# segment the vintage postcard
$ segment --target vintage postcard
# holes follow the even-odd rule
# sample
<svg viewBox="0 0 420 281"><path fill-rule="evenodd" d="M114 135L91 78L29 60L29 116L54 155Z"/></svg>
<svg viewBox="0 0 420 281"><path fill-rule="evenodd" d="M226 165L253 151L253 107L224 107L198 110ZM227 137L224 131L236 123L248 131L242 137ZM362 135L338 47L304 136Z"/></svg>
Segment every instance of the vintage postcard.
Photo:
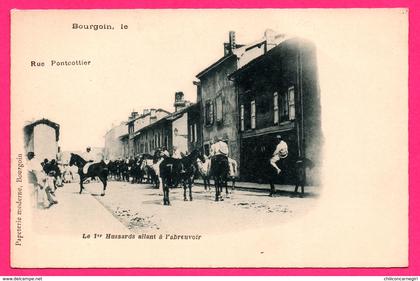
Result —
<svg viewBox="0 0 420 281"><path fill-rule="evenodd" d="M18 268L136 268L351 267L408 267L408 9L390 9L287 9L21 10L11 10L11 267Z"/></svg>

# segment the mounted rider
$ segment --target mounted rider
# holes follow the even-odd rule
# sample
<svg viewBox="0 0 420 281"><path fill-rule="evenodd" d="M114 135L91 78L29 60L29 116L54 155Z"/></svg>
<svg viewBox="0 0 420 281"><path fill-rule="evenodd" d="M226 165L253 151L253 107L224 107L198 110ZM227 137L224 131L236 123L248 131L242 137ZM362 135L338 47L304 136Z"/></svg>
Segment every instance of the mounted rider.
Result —
<svg viewBox="0 0 420 281"><path fill-rule="evenodd" d="M211 166L214 166L214 163L218 162L219 163L224 162L228 163L228 161L229 149L227 144L223 139L219 137L215 137L214 143L212 144L210 148L210 152Z"/></svg>
<svg viewBox="0 0 420 281"><path fill-rule="evenodd" d="M181 160L183 156L181 152L177 146L175 146L174 145L173 150L172 158ZM185 169L183 164L182 161L179 161L180 165L180 173L185 173Z"/></svg>
<svg viewBox="0 0 420 281"><path fill-rule="evenodd" d="M86 174L88 170L89 166L95 162L94 159L94 155L91 151L91 147L89 146L88 146L85 153L83 153L82 158L87 162L86 164L83 168L83 173Z"/></svg>
<svg viewBox="0 0 420 281"><path fill-rule="evenodd" d="M281 167L283 167L283 159L285 159L288 155L288 147L287 143L283 140L281 135L277 135L276 137L278 141L275 151L274 151L270 160L270 165L274 167L276 170L278 175L281 173ZM276 163L280 161L280 168Z"/></svg>

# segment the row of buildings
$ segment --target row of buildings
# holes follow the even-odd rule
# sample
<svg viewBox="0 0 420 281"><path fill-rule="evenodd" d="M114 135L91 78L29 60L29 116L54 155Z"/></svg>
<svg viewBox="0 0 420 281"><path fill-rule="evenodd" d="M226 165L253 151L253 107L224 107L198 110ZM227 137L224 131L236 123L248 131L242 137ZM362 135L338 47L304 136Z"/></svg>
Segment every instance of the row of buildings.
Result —
<svg viewBox="0 0 420 281"><path fill-rule="evenodd" d="M186 154L195 148L203 149L204 153L209 154L210 144L216 137L224 139L228 143L230 156L238 162L241 179L249 181L262 181L264 172L260 169L262 161L267 161L276 144L276 135L281 134L289 146L289 158L290 166L297 157L307 157L315 163L316 167L308 172L307 178L313 184L319 183L319 173L322 137L320 115L320 94L317 69L316 50L313 43L305 39L278 34L271 30L267 30L261 39L246 45L236 44L235 32L229 32L229 41L224 44L224 53L221 58L198 73L194 82L197 90L196 103L185 101L183 92L175 92L174 111L170 112L160 109L148 109L140 113L132 112L128 119L106 133L104 153L107 158L112 159L130 157L145 153L153 154L156 148L167 147L171 152L175 147ZM280 180L284 182L290 181L287 175Z"/></svg>

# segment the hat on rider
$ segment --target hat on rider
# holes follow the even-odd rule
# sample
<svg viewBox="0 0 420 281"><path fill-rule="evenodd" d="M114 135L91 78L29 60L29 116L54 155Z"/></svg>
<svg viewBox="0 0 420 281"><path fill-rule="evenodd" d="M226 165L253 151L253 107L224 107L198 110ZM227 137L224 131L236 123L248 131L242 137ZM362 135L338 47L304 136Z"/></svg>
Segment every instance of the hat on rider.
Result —
<svg viewBox="0 0 420 281"><path fill-rule="evenodd" d="M277 135L276 138L278 139L282 139L282 136L281 135Z"/></svg>

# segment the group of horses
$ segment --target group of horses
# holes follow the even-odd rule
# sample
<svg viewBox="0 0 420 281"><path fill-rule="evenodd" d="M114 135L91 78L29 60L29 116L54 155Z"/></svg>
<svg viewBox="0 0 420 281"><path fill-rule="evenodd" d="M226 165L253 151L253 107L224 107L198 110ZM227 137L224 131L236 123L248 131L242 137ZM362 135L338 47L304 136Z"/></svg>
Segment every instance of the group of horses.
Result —
<svg viewBox="0 0 420 281"><path fill-rule="evenodd" d="M237 165L236 161L225 156L219 155L214 156L210 159L204 156L200 149L195 149L189 154L179 159L167 156L159 150L155 151L154 155L146 154L129 160L125 160L110 161L108 164L103 161L91 164L85 172L83 169L87 163L81 156L72 153L69 164L70 166L74 165L78 167L78 173L80 177L80 194L84 188L83 184L87 179L97 177L103 184L103 189L101 196L105 195L108 177L115 180L130 181L130 177L133 183L141 183L145 180L151 183L156 187L161 189L163 193L163 205L170 205L169 193L170 188L182 185L184 190L184 201L193 200L192 191L192 186L197 175L199 174L203 180L205 189L210 186L210 180L213 179L215 190L215 201L223 200L222 193L224 187L228 195L228 180L232 180L232 186L234 189ZM304 194L305 176L305 168L313 164L306 158L297 160L294 169L296 169L296 180L295 193L297 193L299 185ZM277 174L273 171L266 175L271 187L270 195L275 194L274 179Z"/></svg>
<svg viewBox="0 0 420 281"><path fill-rule="evenodd" d="M109 179L120 181L130 182L130 178L132 183L141 183L144 181L155 184L157 187L159 183L158 180L156 163L157 163L159 159L158 155L143 154L141 157L136 157L126 160L119 160L111 161L107 164L109 172Z"/></svg>
<svg viewBox="0 0 420 281"><path fill-rule="evenodd" d="M170 188L182 185L184 189L184 200L193 200L192 191L192 186L197 175L200 175L203 179L206 191L209 187L211 177L214 181L215 185L215 201L223 200L221 194L224 186L228 195L227 180L234 178L234 174L232 174L232 164L236 169L236 161L225 157L214 157L212 160L204 156L199 149L195 149L189 154L179 159L166 156L159 150L155 151L154 155L144 154L140 157L136 157L129 160L119 160L107 162L93 163L88 167L87 171L82 170L88 162L77 154L72 153L70 159L69 166L78 166L78 173L80 177L80 194L84 189L83 183L88 179L97 177L103 183L103 189L101 196L105 195L108 179L124 181L135 183L141 183L144 181L151 183L157 188L161 188L163 193L163 201L164 205L170 205L169 192Z"/></svg>

